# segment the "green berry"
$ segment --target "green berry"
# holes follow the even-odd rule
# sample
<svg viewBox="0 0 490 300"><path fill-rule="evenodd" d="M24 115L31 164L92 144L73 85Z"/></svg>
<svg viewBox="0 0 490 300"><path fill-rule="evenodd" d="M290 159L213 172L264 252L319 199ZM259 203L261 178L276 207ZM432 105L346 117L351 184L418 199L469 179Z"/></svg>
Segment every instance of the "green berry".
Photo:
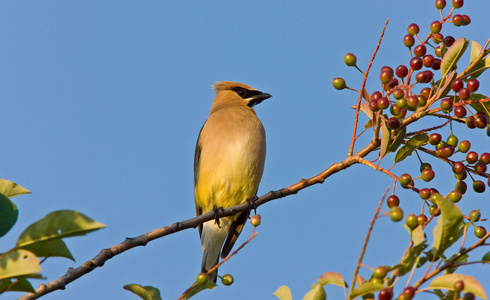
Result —
<svg viewBox="0 0 490 300"><path fill-rule="evenodd" d="M343 78L337 77L332 80L332 83L335 89L340 90L342 90L346 88L347 87L346 84L345 80Z"/></svg>
<svg viewBox="0 0 490 300"><path fill-rule="evenodd" d="M208 278L206 274L205 273L201 273L199 274L198 274L196 278L196 282L200 285L203 285L207 283L208 282Z"/></svg>
<svg viewBox="0 0 490 300"><path fill-rule="evenodd" d="M261 222L261 216L258 214L253 215L250 219L250 223L255 227L259 226Z"/></svg>
<svg viewBox="0 0 490 300"><path fill-rule="evenodd" d="M233 285L234 279L231 274L226 274L221 277L222 284L226 285L227 286L231 285L232 283Z"/></svg>
<svg viewBox="0 0 490 300"><path fill-rule="evenodd" d="M394 207L390 208L390 213L389 211L390 217L394 222L398 222L403 219L403 210L399 207Z"/></svg>
<svg viewBox="0 0 490 300"><path fill-rule="evenodd" d="M487 233L486 229L482 226L478 226L480 227L476 227L474 233L477 238L483 238Z"/></svg>
<svg viewBox="0 0 490 300"><path fill-rule="evenodd" d="M478 222L480 220L481 214L478 210L474 210L470 212L469 217L470 221L474 222Z"/></svg>
<svg viewBox="0 0 490 300"><path fill-rule="evenodd" d="M344 61L347 66L355 66L357 61L357 59L355 55L351 53L346 53L344 57Z"/></svg>
<svg viewBox="0 0 490 300"><path fill-rule="evenodd" d="M406 218L405 222L408 227L413 230L415 228L419 225L417 216L413 214L409 214Z"/></svg>

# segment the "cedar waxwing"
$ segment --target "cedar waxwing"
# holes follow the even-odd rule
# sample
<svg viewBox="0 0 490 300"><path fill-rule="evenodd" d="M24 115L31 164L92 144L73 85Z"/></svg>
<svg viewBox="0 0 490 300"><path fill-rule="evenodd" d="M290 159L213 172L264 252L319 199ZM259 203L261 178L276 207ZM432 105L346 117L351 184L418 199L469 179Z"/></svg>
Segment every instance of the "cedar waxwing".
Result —
<svg viewBox="0 0 490 300"><path fill-rule="evenodd" d="M240 83L223 81L213 85L216 94L208 118L201 129L198 138L195 151L194 168L194 185L196 212L197 216L218 208L226 208L243 203L248 199L256 195L263 171L266 151L266 141L265 132L262 124L256 115L253 106L272 96ZM199 226L199 231L203 255L201 272L206 272L218 263L220 254L223 259L228 255L242 230L250 212L243 212L234 216L209 221ZM217 270L210 275L210 280L216 282Z"/></svg>

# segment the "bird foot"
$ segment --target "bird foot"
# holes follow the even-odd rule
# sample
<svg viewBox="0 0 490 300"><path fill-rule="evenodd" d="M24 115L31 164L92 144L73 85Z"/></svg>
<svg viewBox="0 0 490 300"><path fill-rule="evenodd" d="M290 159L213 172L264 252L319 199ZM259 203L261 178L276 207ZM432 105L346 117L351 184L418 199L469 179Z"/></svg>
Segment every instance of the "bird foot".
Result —
<svg viewBox="0 0 490 300"><path fill-rule="evenodd" d="M221 228L220 224L219 215L219 211L224 212L224 208L222 207L218 207L220 208L215 208L214 211L215 220L215 224L217 224L219 228Z"/></svg>

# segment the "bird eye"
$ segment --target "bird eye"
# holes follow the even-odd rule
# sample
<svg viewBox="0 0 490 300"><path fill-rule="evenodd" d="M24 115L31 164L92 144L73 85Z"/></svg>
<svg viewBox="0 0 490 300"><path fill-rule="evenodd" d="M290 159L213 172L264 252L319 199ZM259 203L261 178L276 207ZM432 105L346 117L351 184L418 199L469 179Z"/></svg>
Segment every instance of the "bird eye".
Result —
<svg viewBox="0 0 490 300"><path fill-rule="evenodd" d="M247 94L247 90L243 89L239 89L235 92L241 97L244 98Z"/></svg>

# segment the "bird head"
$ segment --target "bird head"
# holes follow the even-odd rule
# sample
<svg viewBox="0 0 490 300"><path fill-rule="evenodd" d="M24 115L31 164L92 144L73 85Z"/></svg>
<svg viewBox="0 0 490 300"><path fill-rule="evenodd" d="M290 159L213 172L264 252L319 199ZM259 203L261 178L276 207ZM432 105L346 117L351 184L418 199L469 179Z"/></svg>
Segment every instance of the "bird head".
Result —
<svg viewBox="0 0 490 300"><path fill-rule="evenodd" d="M267 93L264 93L244 84L235 82L225 81L221 81L213 85L213 90L217 93L212 106L212 112L224 106L242 106L251 108L256 105L260 103L264 100L271 97L271 95Z"/></svg>

